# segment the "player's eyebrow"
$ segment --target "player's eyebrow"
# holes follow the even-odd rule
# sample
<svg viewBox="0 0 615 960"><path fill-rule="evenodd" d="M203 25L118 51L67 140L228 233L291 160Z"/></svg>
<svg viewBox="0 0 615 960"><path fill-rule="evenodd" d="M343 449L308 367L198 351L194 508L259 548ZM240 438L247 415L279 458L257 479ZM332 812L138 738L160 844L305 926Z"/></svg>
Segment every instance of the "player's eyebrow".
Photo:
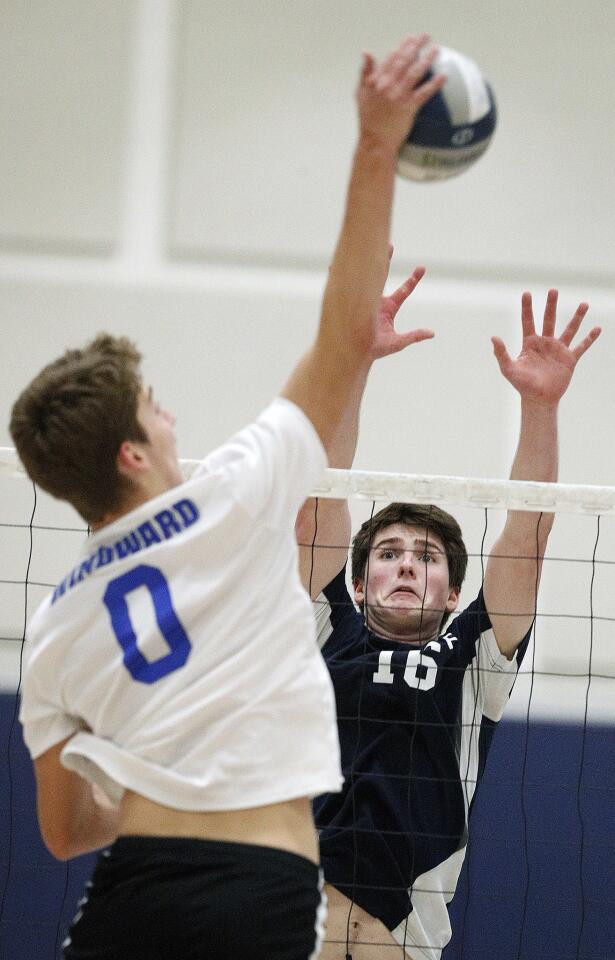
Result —
<svg viewBox="0 0 615 960"><path fill-rule="evenodd" d="M414 545L424 547L429 549L434 552L442 553L443 551L441 547L433 541L428 540L423 538L416 538L414 541Z"/></svg>
<svg viewBox="0 0 615 960"><path fill-rule="evenodd" d="M434 552L443 553L442 549L439 545L432 541L417 537L412 542L413 548L427 548ZM404 546L404 540L400 537L389 537L378 541L373 545L373 549L378 549L387 546Z"/></svg>
<svg viewBox="0 0 615 960"><path fill-rule="evenodd" d="M390 537L382 540L378 541L373 545L374 549L379 548L386 545L403 545L403 540L399 537Z"/></svg>

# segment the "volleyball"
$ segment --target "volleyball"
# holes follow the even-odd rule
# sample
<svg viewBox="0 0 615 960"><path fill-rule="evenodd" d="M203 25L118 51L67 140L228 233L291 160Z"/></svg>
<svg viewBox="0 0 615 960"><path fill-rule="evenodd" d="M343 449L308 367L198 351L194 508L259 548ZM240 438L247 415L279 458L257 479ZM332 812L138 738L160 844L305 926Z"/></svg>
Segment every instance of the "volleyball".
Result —
<svg viewBox="0 0 615 960"><path fill-rule="evenodd" d="M443 88L426 103L417 114L412 131L400 150L397 170L400 175L411 180L430 181L446 179L464 172L486 151L496 126L496 106L493 92L476 63L466 56L449 48L441 47L429 74L444 73L448 78Z"/></svg>

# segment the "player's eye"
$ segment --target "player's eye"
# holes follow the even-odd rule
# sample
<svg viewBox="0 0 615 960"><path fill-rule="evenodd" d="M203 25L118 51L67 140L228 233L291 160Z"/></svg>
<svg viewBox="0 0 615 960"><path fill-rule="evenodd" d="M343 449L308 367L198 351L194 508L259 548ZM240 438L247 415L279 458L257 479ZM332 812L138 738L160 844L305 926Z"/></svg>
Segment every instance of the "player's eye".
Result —
<svg viewBox="0 0 615 960"><path fill-rule="evenodd" d="M421 562L428 563L433 562L435 559L434 555L428 552L424 552L424 553L420 555L420 558Z"/></svg>
<svg viewBox="0 0 615 960"><path fill-rule="evenodd" d="M386 560L393 559L397 556L397 552L392 549L388 548L382 550L380 554L381 558Z"/></svg>

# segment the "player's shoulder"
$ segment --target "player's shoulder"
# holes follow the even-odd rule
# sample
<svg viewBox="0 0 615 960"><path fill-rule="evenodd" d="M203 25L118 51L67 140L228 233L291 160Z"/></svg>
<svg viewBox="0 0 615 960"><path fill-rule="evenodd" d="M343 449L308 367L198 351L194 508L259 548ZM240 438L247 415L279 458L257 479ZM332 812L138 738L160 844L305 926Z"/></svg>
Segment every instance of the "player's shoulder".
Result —
<svg viewBox="0 0 615 960"><path fill-rule="evenodd" d="M33 672L45 679L46 683L53 684L56 673L68 660L68 648L72 637L78 636L81 630L84 613L84 604L68 602L60 610L53 604L53 593L49 593L27 623L23 653L23 670L24 680Z"/></svg>
<svg viewBox="0 0 615 960"><path fill-rule="evenodd" d="M275 526L277 517L286 523L289 514L296 515L327 466L326 454L314 427L300 408L287 398L279 397L274 399L256 420L236 433L227 441L207 455L194 474L199 478L219 478L253 517L266 508L270 523Z"/></svg>
<svg viewBox="0 0 615 960"><path fill-rule="evenodd" d="M47 633L46 626L50 618L52 594L51 592L42 602L29 620L26 629L24 647L24 661L26 664L33 654L41 645Z"/></svg>
<svg viewBox="0 0 615 960"><path fill-rule="evenodd" d="M240 457L247 457L255 450L274 445L278 442L287 441L301 442L314 448L324 456L322 445L314 427L304 411L288 398L277 396L269 403L254 420L237 430L225 441L204 457L196 470L196 474L217 469L221 466Z"/></svg>
<svg viewBox="0 0 615 960"><path fill-rule="evenodd" d="M474 600L461 611L457 613L441 634L440 639L444 641L454 639L464 646L470 644L474 646L481 636L491 630L491 623L485 607L482 589L480 589Z"/></svg>
<svg viewBox="0 0 615 960"><path fill-rule="evenodd" d="M342 648L349 649L362 637L367 629L362 615L354 605L346 584L346 570L344 566L340 571L324 589L314 604L319 640L325 658Z"/></svg>
<svg viewBox="0 0 615 960"><path fill-rule="evenodd" d="M351 597L347 584L347 569L345 564L324 588L320 596L321 601L328 606L329 616L335 629L345 623L351 623L355 626L363 622L363 616L357 609Z"/></svg>

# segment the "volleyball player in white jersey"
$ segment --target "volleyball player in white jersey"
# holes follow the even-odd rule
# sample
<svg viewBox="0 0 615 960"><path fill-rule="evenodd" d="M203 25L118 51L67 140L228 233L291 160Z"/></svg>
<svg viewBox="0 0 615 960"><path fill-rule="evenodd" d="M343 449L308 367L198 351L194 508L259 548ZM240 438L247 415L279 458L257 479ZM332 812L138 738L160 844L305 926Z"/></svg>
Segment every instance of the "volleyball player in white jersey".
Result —
<svg viewBox="0 0 615 960"><path fill-rule="evenodd" d="M452 935L446 906L454 892L466 849L468 808L496 725L505 707L532 626L542 562L554 516L511 511L488 560L480 596L443 631L458 602L468 557L455 519L436 507L393 503L365 523L353 541L351 572L356 610L345 583L346 549L331 550L331 545L349 545L351 518L343 501L309 501L300 513L297 526L303 580L315 599L320 640L336 693L344 785L341 793L317 798L314 805L329 903L329 920L322 960L394 960L402 943L414 960L436 960ZM503 375L518 391L521 399L521 431L510 478L517 480L556 481L558 405L570 382L577 362L601 332L596 327L574 347L573 342L588 306L581 304L559 338L555 335L557 291L549 291L541 334L536 333L530 294L522 298L523 345L519 357L512 360L500 338L493 337L494 351ZM329 456L332 466L350 467L356 442L360 398L357 394ZM396 334L388 329L389 349Z"/></svg>
<svg viewBox="0 0 615 960"><path fill-rule="evenodd" d="M318 848L309 798L341 787L333 692L316 644L311 604L298 579L294 524L298 509L322 470L351 396L362 393L374 346L376 314L387 268L387 250L397 153L420 106L443 85L444 76L424 79L435 53L424 53L425 35L407 38L380 63L365 54L357 93L359 128L343 225L328 280L316 342L291 376L282 393L255 422L207 457L191 480L183 484L175 449L174 418L160 407L139 376L139 353L129 341L102 335L84 349L70 351L49 366L25 389L13 408L10 432L31 479L55 496L70 502L94 530L74 565L34 617L27 641L21 714L26 742L34 759L40 828L50 852L63 859L111 845L99 860L92 883L65 945L65 957L113 960L168 958L303 960L318 955L317 927L323 911L319 889ZM92 783L101 788L113 806L100 806L93 797Z"/></svg>

